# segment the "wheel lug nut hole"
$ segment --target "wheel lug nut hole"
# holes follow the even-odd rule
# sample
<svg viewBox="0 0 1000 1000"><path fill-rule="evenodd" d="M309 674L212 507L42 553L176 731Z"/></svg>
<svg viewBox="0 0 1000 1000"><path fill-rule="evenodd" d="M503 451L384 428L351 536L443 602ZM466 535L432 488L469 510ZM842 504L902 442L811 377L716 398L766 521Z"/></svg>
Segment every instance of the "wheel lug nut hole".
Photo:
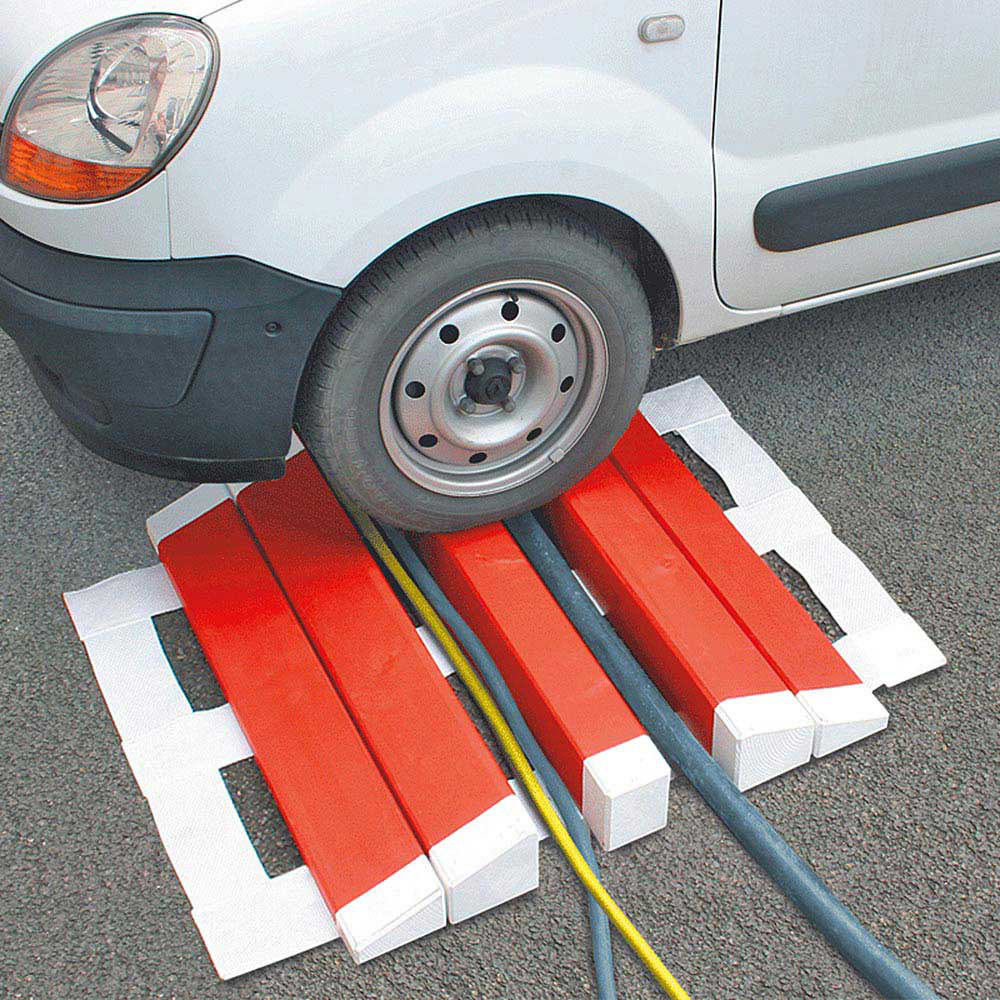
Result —
<svg viewBox="0 0 1000 1000"><path fill-rule="evenodd" d="M424 434L419 439L420 446L426 449L433 448L438 442L438 437L432 434Z"/></svg>
<svg viewBox="0 0 1000 1000"><path fill-rule="evenodd" d="M551 332L551 338L555 343L559 343L565 338L566 332L566 327L561 323L554 326Z"/></svg>
<svg viewBox="0 0 1000 1000"><path fill-rule="evenodd" d="M542 433L542 428L533 428L527 435L527 441L531 442L537 439Z"/></svg>
<svg viewBox="0 0 1000 1000"><path fill-rule="evenodd" d="M440 330L439 336L442 342L446 344L453 344L459 339L459 329L452 324L448 324Z"/></svg>
<svg viewBox="0 0 1000 1000"><path fill-rule="evenodd" d="M574 380L573 376L566 376L560 384L560 392L565 393L569 391L574 384Z"/></svg>
<svg viewBox="0 0 1000 1000"><path fill-rule="evenodd" d="M478 464L486 460L487 456L486 452L477 452L470 456L469 461L472 464Z"/></svg>
<svg viewBox="0 0 1000 1000"><path fill-rule="evenodd" d="M504 320L510 322L516 319L519 314L519 307L515 301L509 301L504 303L501 309L501 314Z"/></svg>
<svg viewBox="0 0 1000 1000"><path fill-rule="evenodd" d="M425 393L425 388L424 384L418 381L411 381L406 385L405 390L406 395L412 399L420 399Z"/></svg>

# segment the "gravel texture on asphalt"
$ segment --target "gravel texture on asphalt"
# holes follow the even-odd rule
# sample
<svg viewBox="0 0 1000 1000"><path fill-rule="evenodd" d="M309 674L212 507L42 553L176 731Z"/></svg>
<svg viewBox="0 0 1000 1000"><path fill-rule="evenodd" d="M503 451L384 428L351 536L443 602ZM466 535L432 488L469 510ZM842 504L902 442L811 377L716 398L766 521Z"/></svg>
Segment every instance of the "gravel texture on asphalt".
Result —
<svg viewBox="0 0 1000 1000"><path fill-rule="evenodd" d="M700 373L949 657L946 669L880 695L892 715L888 731L752 791L751 798L870 928L949 998L1000 997L1000 777L1000 724L996 707L1000 566L998 425L1000 421L1000 270L993 266L781 319L657 356L651 388ZM214 974L60 599L60 593L153 561L143 520L187 488L120 469L85 452L49 413L11 342L0 336L0 704L0 996L43 1000L407 998L582 998L592 995L584 898L551 842L542 847L541 891L358 969L339 945L325 947L225 985ZM696 1000L872 996L755 868L683 780L675 780L668 829L603 859L606 882ZM280 872L297 861L253 766L230 769L227 779L270 870ZM164 619L159 626L196 699L217 699L184 621ZM657 996L636 959L618 946L621 997Z"/></svg>

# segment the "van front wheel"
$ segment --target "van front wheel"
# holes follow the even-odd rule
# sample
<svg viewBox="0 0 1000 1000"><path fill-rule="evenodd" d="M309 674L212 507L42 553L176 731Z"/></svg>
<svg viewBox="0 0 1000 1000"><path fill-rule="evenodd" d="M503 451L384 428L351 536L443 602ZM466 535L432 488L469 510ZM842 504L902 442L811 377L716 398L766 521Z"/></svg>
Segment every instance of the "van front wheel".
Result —
<svg viewBox="0 0 1000 1000"><path fill-rule="evenodd" d="M630 263L584 220L565 210L525 202L464 212L406 240L370 267L350 288L317 343L299 395L298 424L310 450L334 485L377 519L407 530L448 531L500 519L541 505L571 486L607 455L635 412L648 375L652 336L648 302Z"/></svg>

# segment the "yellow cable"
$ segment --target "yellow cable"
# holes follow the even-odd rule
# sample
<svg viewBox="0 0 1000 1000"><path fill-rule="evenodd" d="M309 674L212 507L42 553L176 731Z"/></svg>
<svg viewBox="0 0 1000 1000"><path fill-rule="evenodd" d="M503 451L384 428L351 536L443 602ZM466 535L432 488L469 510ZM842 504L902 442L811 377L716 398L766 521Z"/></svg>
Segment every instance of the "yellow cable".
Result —
<svg viewBox="0 0 1000 1000"><path fill-rule="evenodd" d="M539 781L510 728L486 687L441 619L395 555L371 518L344 501L363 535L417 610L418 614L441 644L469 692L490 724L524 787L576 875L607 915L612 924L642 961L665 993L674 1000L691 1000L652 948L603 886L577 848Z"/></svg>

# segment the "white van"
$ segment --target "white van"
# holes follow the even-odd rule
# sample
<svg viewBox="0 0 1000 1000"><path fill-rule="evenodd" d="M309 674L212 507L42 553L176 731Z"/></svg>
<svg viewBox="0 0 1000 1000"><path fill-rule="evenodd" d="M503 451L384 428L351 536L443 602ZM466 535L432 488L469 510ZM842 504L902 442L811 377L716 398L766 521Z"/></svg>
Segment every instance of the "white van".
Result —
<svg viewBox="0 0 1000 1000"><path fill-rule="evenodd" d="M844 0L835 6L779 0L684 0L665 12L635 2L374 0L171 0L169 14L149 12L148 0L0 0L0 324L17 342L48 400L78 437L98 453L143 471L201 482L279 477L294 423L335 485L378 518L409 529L454 529L536 507L581 477L605 456L633 414L646 380L651 351L794 310L998 258L1000 246L1000 12L993 3L946 0Z"/></svg>

